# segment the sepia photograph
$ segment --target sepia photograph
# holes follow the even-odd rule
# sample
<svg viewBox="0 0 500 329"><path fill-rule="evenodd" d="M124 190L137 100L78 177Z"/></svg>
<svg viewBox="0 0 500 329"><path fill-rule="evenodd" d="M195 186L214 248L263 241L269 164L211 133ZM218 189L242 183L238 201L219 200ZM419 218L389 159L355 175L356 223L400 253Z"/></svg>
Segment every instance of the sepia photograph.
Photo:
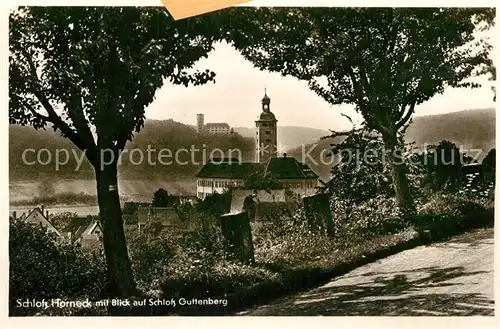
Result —
<svg viewBox="0 0 500 329"><path fill-rule="evenodd" d="M8 158L9 164L8 317L225 316L391 316L446 317L495 316L494 279L494 238L496 118L495 8L287 7L232 7L176 20L165 6L143 7L24 6L11 8L8 17Z"/></svg>

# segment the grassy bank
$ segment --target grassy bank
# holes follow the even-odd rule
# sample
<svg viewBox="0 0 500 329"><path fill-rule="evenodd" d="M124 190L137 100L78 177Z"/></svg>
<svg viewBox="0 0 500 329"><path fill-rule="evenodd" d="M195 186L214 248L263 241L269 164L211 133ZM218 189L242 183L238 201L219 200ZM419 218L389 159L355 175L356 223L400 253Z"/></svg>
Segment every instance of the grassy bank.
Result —
<svg viewBox="0 0 500 329"><path fill-rule="evenodd" d="M289 268L275 268L268 266L269 270L278 275L272 280L265 280L243 288L228 294L220 294L218 298L224 298L228 300L228 306L224 308L190 307L179 309L158 309L141 310L141 314L148 315L174 314L183 315L230 315L251 307L267 303L278 297L303 291L327 282L334 277L342 275L358 267L378 260L408 249L422 245L442 241L465 232L484 227L494 227L494 211L490 209L476 214L471 214L461 217L444 217L440 219L434 219L434 224L423 223L421 217L415 218L415 227L393 235L378 237L364 243L345 249L326 254L320 259Z"/></svg>

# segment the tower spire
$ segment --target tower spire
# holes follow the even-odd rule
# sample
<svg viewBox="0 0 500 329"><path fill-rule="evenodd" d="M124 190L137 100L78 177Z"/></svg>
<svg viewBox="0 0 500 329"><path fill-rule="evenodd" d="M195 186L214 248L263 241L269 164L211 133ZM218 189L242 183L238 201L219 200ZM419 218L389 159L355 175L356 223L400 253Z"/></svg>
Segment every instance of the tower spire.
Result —
<svg viewBox="0 0 500 329"><path fill-rule="evenodd" d="M277 121L274 115L270 110L270 104L271 100L267 94L267 86L264 87L265 94L262 100L262 111L256 122L256 143L257 147L256 152L256 162L265 163L269 159L277 156L277 132L276 125Z"/></svg>

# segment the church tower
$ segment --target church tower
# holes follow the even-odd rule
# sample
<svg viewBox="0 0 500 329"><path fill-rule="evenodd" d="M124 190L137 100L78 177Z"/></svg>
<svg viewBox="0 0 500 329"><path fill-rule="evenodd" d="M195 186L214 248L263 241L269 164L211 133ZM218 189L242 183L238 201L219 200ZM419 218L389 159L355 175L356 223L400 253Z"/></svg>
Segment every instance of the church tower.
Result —
<svg viewBox="0 0 500 329"><path fill-rule="evenodd" d="M277 156L277 121L270 109L270 100L265 90L265 94L262 100L262 112L257 120L255 121L256 125L256 162L261 163L266 163L269 159Z"/></svg>

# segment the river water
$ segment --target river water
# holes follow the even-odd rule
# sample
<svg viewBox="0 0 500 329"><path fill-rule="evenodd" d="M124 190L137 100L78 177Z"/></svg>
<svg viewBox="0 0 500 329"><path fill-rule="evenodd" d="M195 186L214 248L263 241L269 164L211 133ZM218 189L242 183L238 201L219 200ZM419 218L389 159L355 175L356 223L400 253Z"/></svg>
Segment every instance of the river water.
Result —
<svg viewBox="0 0 500 329"><path fill-rule="evenodd" d="M52 214L56 214L60 213L69 212L78 214L78 216L97 215L99 214L99 208L97 205L93 206L83 205L81 206L61 206L45 207L45 211L49 211L49 215ZM12 215L15 210L16 212L16 216L18 217L24 213L28 214L35 206L11 206L9 210L9 214Z"/></svg>

